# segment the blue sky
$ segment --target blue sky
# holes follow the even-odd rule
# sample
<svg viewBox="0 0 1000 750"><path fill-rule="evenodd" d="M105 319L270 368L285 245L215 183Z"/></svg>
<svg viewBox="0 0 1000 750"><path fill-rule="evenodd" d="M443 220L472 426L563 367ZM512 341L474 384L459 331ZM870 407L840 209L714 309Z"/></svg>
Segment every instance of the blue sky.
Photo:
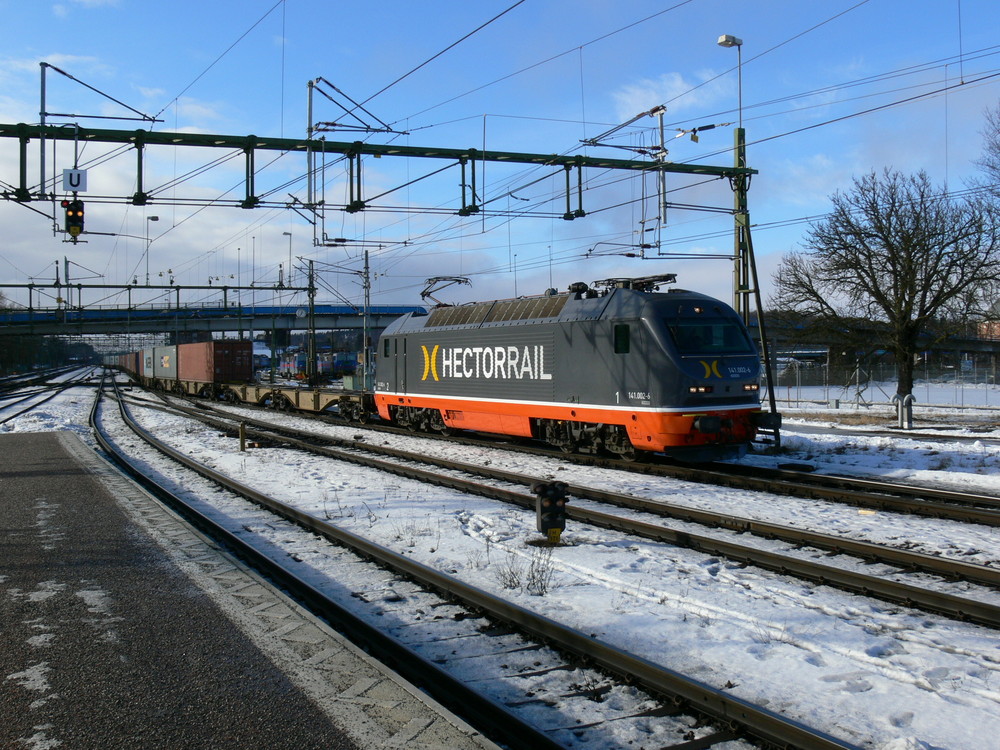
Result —
<svg viewBox="0 0 1000 750"><path fill-rule="evenodd" d="M0 0L0 123L39 122L40 62L48 62L92 88L48 71L45 106L53 123L126 130L149 125L115 118L134 114L97 92L159 119L155 130L305 138L307 82L322 77L402 135L326 132L327 139L438 147L628 157L630 150L581 144L662 103L672 161L731 165L732 128L739 119L737 61L742 58L742 119L747 132L749 165L760 171L749 188L753 237L764 297L783 254L801 249L808 222L829 210L829 195L850 188L852 177L888 167L908 173L924 169L935 183L959 191L977 171L984 111L1000 101L1000 11L995 0L759 0L590 1L386 2L229 1ZM208 149L148 149L144 181L157 197L144 208L123 200L135 191L135 151L101 159L103 147L90 143L78 157L88 167L87 230L86 244L68 245L43 215L8 201L0 203L0 283L52 279L56 261L69 258L71 278L96 283L145 282L147 262L154 282L172 277L180 284L274 284L289 257L316 260L324 270L324 300L361 300L360 254L369 249L375 302L418 304L427 277L466 275L472 282L438 295L449 302L523 295L609 277L678 273L678 285L731 299L731 222L727 214L670 207L666 225L654 232L655 183L620 173L586 172L585 219L563 221L562 174L527 167L488 165L478 179L490 212L458 218L459 173L453 168L395 191L353 215L330 207L316 230L293 210L190 206L242 193L243 159L203 169L222 154ZM305 199L304 158L258 154L257 192L275 201ZM445 163L386 157L364 161L366 198L411 182ZM729 209L733 197L727 182L667 176L671 203ZM618 146L646 148L657 141L656 119L646 116L607 141ZM323 197L332 207L347 201L345 165L331 158L322 175ZM6 188L18 181L17 142L0 140L0 179ZM74 166L71 146L47 154L47 174ZM315 97L313 122L344 120L334 103ZM663 244L634 259L620 254L658 234ZM314 246L314 233L360 241L346 247ZM743 39L741 53L715 44L723 33ZM38 150L29 147L29 183L38 182ZM726 123L692 141L682 130ZM6 290L7 297L26 304L22 291ZM32 202L31 207L51 214L52 203Z"/></svg>

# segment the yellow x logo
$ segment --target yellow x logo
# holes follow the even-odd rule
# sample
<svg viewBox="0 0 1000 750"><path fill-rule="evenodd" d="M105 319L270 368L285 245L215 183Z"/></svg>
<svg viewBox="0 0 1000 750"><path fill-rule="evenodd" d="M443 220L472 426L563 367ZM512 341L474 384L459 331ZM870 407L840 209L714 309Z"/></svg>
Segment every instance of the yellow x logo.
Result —
<svg viewBox="0 0 1000 750"><path fill-rule="evenodd" d="M705 369L704 377L709 378L714 374L716 377L723 378L718 368L718 360L714 360L710 363L704 360L699 361Z"/></svg>
<svg viewBox="0 0 1000 750"><path fill-rule="evenodd" d="M430 353L425 345L421 346L424 358L424 367L421 379L423 381L427 379L429 372L435 381L439 381L436 365L436 356L440 346L436 344Z"/></svg>

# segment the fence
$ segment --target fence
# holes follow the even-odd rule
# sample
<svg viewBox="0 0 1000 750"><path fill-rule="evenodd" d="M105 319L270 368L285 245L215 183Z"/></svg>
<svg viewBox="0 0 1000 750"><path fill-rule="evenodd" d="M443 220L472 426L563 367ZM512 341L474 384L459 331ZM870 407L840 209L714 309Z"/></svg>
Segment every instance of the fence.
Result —
<svg viewBox="0 0 1000 750"><path fill-rule="evenodd" d="M833 367L823 364L802 363L794 361L778 362L774 368L774 393L777 400L787 406L821 405L830 408L860 408L877 404L891 405L898 381L896 367L891 364L877 363L867 366L862 364L851 367ZM954 366L918 366L915 371L913 392L915 407L930 406L1000 409L1000 387L995 366L981 366L971 359Z"/></svg>

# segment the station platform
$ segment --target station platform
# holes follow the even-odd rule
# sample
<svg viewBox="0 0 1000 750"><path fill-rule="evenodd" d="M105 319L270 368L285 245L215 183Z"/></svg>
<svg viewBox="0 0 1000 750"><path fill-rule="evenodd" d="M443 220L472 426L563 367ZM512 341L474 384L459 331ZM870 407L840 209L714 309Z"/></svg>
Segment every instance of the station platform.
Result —
<svg viewBox="0 0 1000 750"><path fill-rule="evenodd" d="M205 538L105 462L73 432L0 433L0 748L85 748L342 749L405 748L430 749L496 748L492 743L382 665L374 661Z"/></svg>

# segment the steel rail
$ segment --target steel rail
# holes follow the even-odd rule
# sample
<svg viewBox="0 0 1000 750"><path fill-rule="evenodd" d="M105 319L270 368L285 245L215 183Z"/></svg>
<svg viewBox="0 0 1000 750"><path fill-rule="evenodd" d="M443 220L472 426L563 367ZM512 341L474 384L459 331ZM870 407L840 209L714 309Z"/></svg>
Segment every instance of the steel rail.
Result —
<svg viewBox="0 0 1000 750"><path fill-rule="evenodd" d="M742 729L749 737L785 748L808 750L860 749L849 743L790 719L618 648L504 600L308 514L285 505L212 469L157 441L129 417L130 425L144 441L202 475L316 533L331 539L414 579L523 630L529 634L657 694L668 696L676 704L702 713L729 730ZM453 482L463 485L462 481L416 470L435 483L451 487ZM385 470L400 475L404 467L377 459L365 459L384 465ZM527 500L526 496L500 490L504 494Z"/></svg>
<svg viewBox="0 0 1000 750"><path fill-rule="evenodd" d="M549 456L558 455L561 460L579 464L681 479L701 484L714 484L740 489L763 491L797 497L810 497L853 506L1000 527L1000 497L870 480L733 464L716 463L689 465L657 461L637 462L592 455L556 453L552 451L524 445L505 444L503 449L536 455ZM430 433L420 433L427 439L455 440L471 445L496 447L496 442L468 436L446 437ZM366 429L399 433L406 432L398 428L367 424ZM303 417L316 418L303 413Z"/></svg>
<svg viewBox="0 0 1000 750"><path fill-rule="evenodd" d="M33 373L24 373L0 379L0 391L5 393L9 391L27 387L40 386L49 386L51 378L65 374L79 368L79 366L55 368L43 372Z"/></svg>
<svg viewBox="0 0 1000 750"><path fill-rule="evenodd" d="M812 474L787 469L730 465L725 465L726 473L754 476L788 481L800 484L817 484L822 486L866 491L877 493L891 493L916 498L927 497L939 501L964 505L976 505L1000 511L1000 497L934 488L921 488L904 484L859 478L834 476L825 474Z"/></svg>
<svg viewBox="0 0 1000 750"><path fill-rule="evenodd" d="M671 477L702 484L713 484L801 497L806 496L857 506L1000 527L1000 497L875 480L735 464L715 463L689 465L655 460L638 462L593 455L559 453L524 445L505 444L503 449L545 456L557 455L563 460L583 465L615 469L650 475ZM472 445L496 447L496 442L467 436L447 438L430 433L420 433L425 438L456 440ZM377 425L365 425L366 429L403 432L397 428L384 428Z"/></svg>
<svg viewBox="0 0 1000 750"><path fill-rule="evenodd" d="M631 462L591 455L557 453L535 447L507 443L502 447L506 450L550 457L557 454L561 460L580 464L682 479L702 484L712 484L741 489L763 491L797 497L810 497L853 506L1000 527L1000 497L966 493L870 480L730 464L712 463L693 466L662 462ZM419 433L427 439L456 441L470 445L496 447L496 442L466 435L447 437L431 433ZM400 434L413 434L406 430L374 424L365 424L363 429ZM302 411L298 416L314 419L323 417Z"/></svg>
<svg viewBox="0 0 1000 750"><path fill-rule="evenodd" d="M9 399L17 399L9 403L0 405L0 411L13 408L48 391L48 395L18 411L4 417L0 417L0 425L13 420L48 402L68 389L76 387L86 387L90 385L84 381L90 378L89 374L75 380L49 385L22 397L13 395L0 396L0 400Z"/></svg>
<svg viewBox="0 0 1000 750"><path fill-rule="evenodd" d="M934 555L828 534L702 509L569 483L568 492L574 496L666 517L797 544L804 544L836 553L847 553L868 560L897 566L907 571L920 571L950 579L957 578L1000 589L1000 569ZM259 427L259 433L273 440L294 440L293 434L302 435L346 448L366 451L397 459L423 463L507 482L529 486L538 481L536 477L489 467L433 457L404 450L297 430L291 431L261 420L230 416L215 420L198 410L172 405L170 409L179 409L195 418L225 427L227 420L235 419ZM312 448L312 443L302 442L301 448ZM569 513L577 513L576 509L569 507Z"/></svg>
<svg viewBox="0 0 1000 750"><path fill-rule="evenodd" d="M561 747L545 734L479 693L470 689L440 668L341 607L299 576L258 550L246 540L224 528L134 467L100 427L96 412L104 389L102 382L90 414L90 426L102 448L112 461L145 488L211 538L219 540L231 551L288 589L291 594L325 619L356 644L361 644L383 662L489 736L517 745L522 742L547 750L557 750ZM289 506L285 506L220 473L198 463L158 440L137 424L128 412L123 399L118 398L122 420L147 444L198 473L303 527L323 534L364 555L379 559L379 547L356 537L357 544L350 543L347 532L341 532L343 539L337 539L332 526L321 533L322 522Z"/></svg>
<svg viewBox="0 0 1000 750"><path fill-rule="evenodd" d="M855 593L1000 629L1000 606L888 579L687 531L674 529L568 504L567 516L593 525L629 533L710 554ZM569 493L634 509L724 528L840 552L848 552L902 567L904 571L921 570L946 578L958 576L990 586L1000 586L1000 571L989 567L766 523L571 485ZM274 430L273 424L266 429L249 429L248 433L279 443L435 485L497 499L531 509L536 506L534 496L402 464L364 456L365 451L393 458L530 486L537 478L444 459L437 459L391 448L307 433L310 439L339 444L341 448L324 447ZM225 423L192 411L191 416L226 427Z"/></svg>
<svg viewBox="0 0 1000 750"><path fill-rule="evenodd" d="M586 465L620 469L657 476L666 476L702 484L711 484L739 489L754 490L797 497L809 497L855 506L1000 527L1000 498L867 480L856 480L849 478L717 463L693 466L662 463L637 464L591 456L568 455L567 460Z"/></svg>

